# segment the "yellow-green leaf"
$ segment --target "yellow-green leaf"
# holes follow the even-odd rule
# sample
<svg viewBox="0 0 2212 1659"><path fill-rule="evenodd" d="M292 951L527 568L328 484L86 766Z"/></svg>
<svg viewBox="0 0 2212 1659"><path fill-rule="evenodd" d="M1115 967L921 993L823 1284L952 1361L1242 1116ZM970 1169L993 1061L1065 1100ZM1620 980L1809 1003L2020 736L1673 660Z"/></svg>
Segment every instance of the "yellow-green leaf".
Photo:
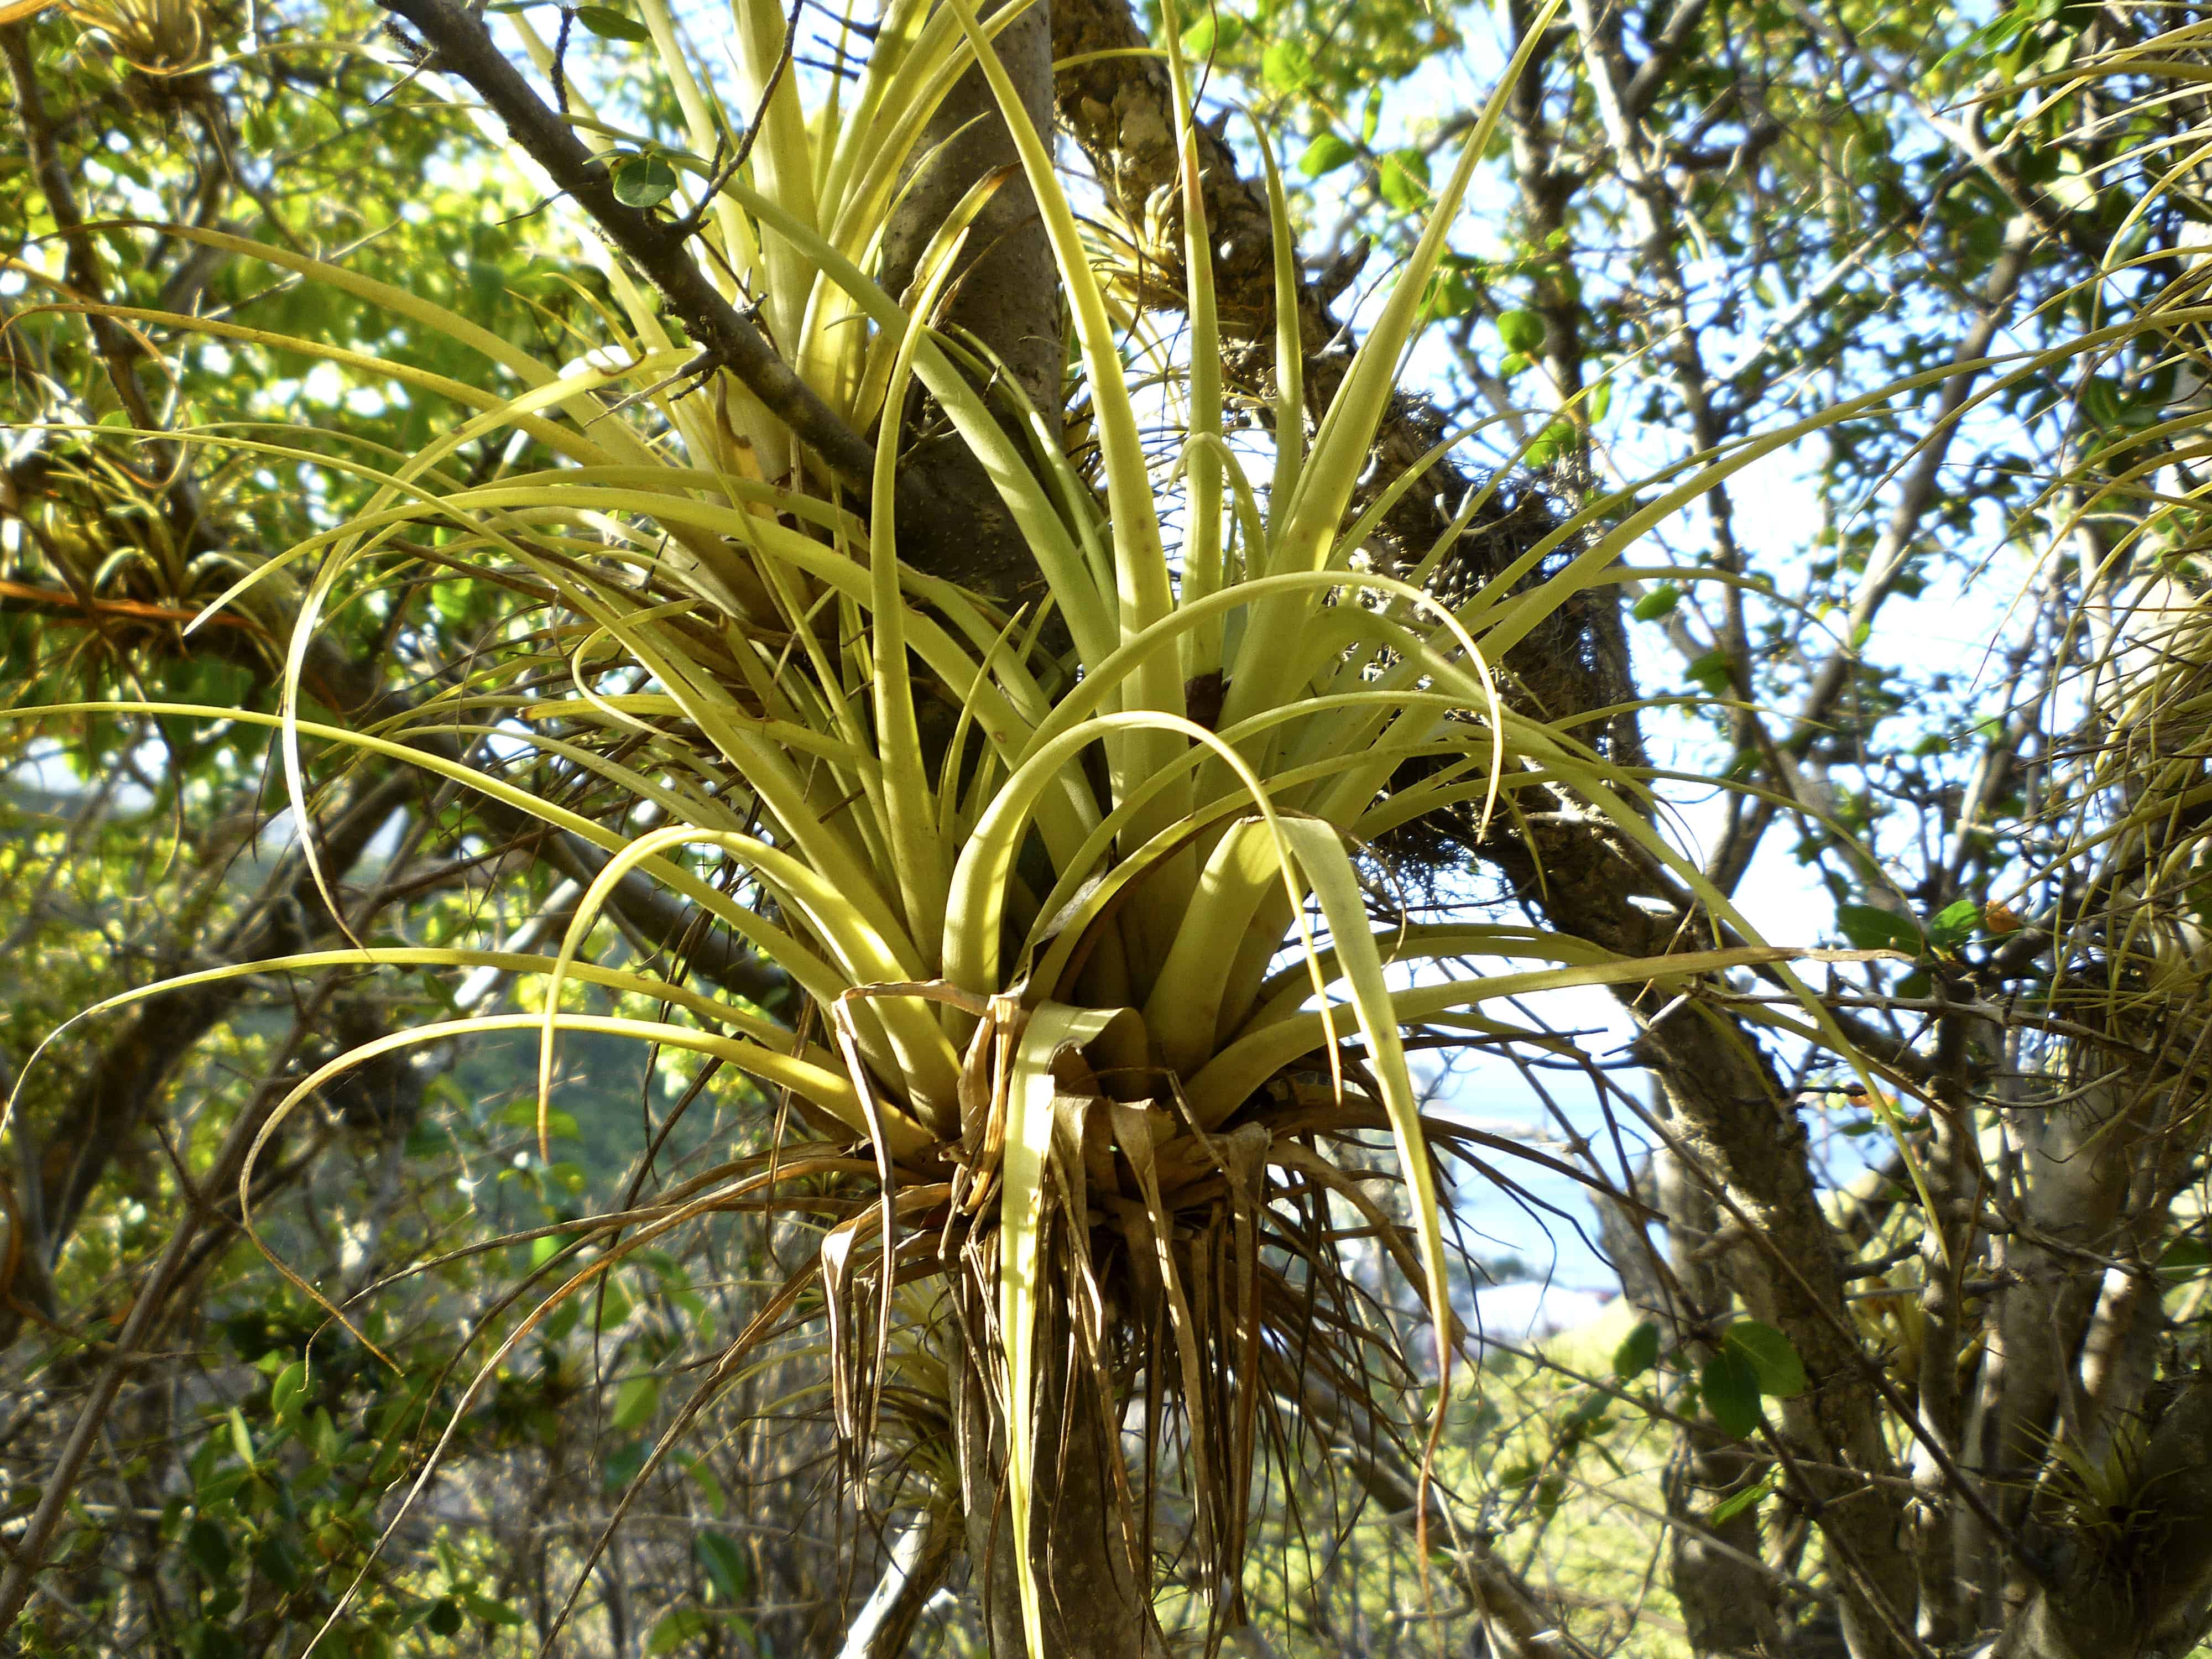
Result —
<svg viewBox="0 0 2212 1659"><path fill-rule="evenodd" d="M1300 157L1299 167L1309 178L1317 178L1344 166L1357 158L1357 151L1352 144L1334 133L1324 132L1314 137Z"/></svg>
<svg viewBox="0 0 2212 1659"><path fill-rule="evenodd" d="M586 5L576 8L574 13L576 21L592 33L601 38L637 43L650 41L650 31L643 23L612 8L596 5Z"/></svg>

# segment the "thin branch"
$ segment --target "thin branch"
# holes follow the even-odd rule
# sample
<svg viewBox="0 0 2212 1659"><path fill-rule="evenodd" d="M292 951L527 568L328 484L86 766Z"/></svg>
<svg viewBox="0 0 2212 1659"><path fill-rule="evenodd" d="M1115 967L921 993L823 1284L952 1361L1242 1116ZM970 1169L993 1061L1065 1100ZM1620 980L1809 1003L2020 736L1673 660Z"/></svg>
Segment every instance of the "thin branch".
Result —
<svg viewBox="0 0 2212 1659"><path fill-rule="evenodd" d="M659 291L700 350L699 369L726 368L838 476L866 495L872 476L875 447L857 434L781 358L761 330L710 281L688 251L684 227L617 200L611 169L578 138L568 122L531 88L471 9L453 0L382 0L389 10L409 21L434 53L435 68L465 82L501 119L515 142Z"/></svg>

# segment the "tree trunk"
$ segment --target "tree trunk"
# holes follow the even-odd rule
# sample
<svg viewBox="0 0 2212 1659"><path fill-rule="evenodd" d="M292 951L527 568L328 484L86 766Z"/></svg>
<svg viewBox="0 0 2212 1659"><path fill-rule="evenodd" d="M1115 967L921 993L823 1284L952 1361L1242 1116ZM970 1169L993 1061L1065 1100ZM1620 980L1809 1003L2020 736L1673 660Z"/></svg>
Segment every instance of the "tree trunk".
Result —
<svg viewBox="0 0 2212 1659"><path fill-rule="evenodd" d="M1725 1521L1714 1522L1711 1511L1729 1493L1759 1477L1763 1461L1717 1430L1685 1430L1667 1468L1664 1488L1668 1515L1674 1522L1670 1546L1672 1580L1693 1653L1738 1659L1772 1651L1779 1640L1778 1597L1775 1576L1761 1564L1759 1506L1752 1504ZM1670 1334L1676 1343L1725 1315L1731 1291L1721 1272L1725 1261L1707 1248L1720 1231L1720 1217L1709 1190L1671 1150L1656 1156L1657 1198L1667 1221L1674 1282L1686 1305L1671 1308Z"/></svg>
<svg viewBox="0 0 2212 1659"><path fill-rule="evenodd" d="M1142 1659L1160 1650L1149 1638L1152 1620L1142 1577L1133 1571L1122 1528L1119 1485L1108 1458L1119 1456L1118 1426L1103 1425L1094 1389L1066 1380L1059 1358L1068 1351L1066 1328L1047 1310L1036 1335L1039 1376L1030 1550L1040 1586L1042 1650L1048 1659ZM954 1420L972 1589L984 1611L993 1650L1002 1659L1018 1659L1027 1652L1017 1584L1011 1504L1007 1503L1005 1420L993 1385L976 1362L987 1357L971 1340L963 1341L954 1389Z"/></svg>
<svg viewBox="0 0 2212 1659"><path fill-rule="evenodd" d="M1065 362L1060 283L1050 240L994 96L980 70L972 69L955 84L918 139L883 240L882 284L903 304L926 247L974 185L1001 169L1012 169L970 226L961 266L931 323L984 347L1002 366L1056 442L1061 431ZM915 524L901 523L901 556L908 563L1012 607L1042 599L1046 583L982 465L927 395L916 391L906 413L906 470L927 480L935 510ZM1038 0L997 34L994 45L1036 129L1050 143L1053 106L1053 41L1050 0ZM1004 0L978 8L986 18L1003 9Z"/></svg>

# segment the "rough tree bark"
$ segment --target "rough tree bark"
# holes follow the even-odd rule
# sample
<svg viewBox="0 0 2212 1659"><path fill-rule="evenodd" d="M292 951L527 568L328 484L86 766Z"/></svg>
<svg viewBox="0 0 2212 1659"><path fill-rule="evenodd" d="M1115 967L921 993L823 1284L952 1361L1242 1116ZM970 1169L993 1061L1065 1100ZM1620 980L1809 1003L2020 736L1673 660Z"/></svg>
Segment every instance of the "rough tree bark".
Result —
<svg viewBox="0 0 2212 1659"><path fill-rule="evenodd" d="M886 290L904 303L926 247L974 185L1000 173L1003 180L970 226L963 260L933 324L979 343L1004 368L1054 442L1062 430L1065 363L1060 289L1051 242L1020 165L1013 138L981 70L972 69L956 83L917 141L883 240L882 281ZM907 411L903 466L930 483L932 502L904 556L918 567L988 597L1006 608L1036 604L1046 594L1043 580L982 465L926 394L917 390ZM1040 135L1052 132L1053 41L1051 0L1036 0L994 37L995 48ZM995 15L1013 0L978 8L985 17Z"/></svg>
<svg viewBox="0 0 2212 1659"><path fill-rule="evenodd" d="M1120 1424L1103 1424L1094 1391L1063 1374L1069 1333L1048 1309L1036 1335L1039 1388L1035 1402L1002 1402L984 1367L996 1370L980 1335L982 1322L970 1308L956 1364L954 1428L972 1592L980 1597L995 1653L1014 1659L1027 1651L1017 1586L1012 1510L1006 1494L1006 1410L1033 1412L1036 1468L1032 1501L1033 1534L1027 1543L1040 1584L1042 1649L1050 1659L1139 1659L1158 1652L1146 1584L1151 1562L1132 1563L1123 1529L1125 1481L1116 1480L1114 1464L1120 1457Z"/></svg>

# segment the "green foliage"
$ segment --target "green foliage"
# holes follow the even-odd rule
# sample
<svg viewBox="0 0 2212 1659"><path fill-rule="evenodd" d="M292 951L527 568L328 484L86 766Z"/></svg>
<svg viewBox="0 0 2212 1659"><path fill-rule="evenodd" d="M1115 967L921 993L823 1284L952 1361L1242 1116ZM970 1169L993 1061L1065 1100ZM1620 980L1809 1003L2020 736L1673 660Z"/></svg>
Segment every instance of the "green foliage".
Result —
<svg viewBox="0 0 2212 1659"><path fill-rule="evenodd" d="M1841 904L1837 908L1837 926L1854 949L1899 951L1916 957L1923 951L1926 940L1920 926L1911 917L1879 906L1863 904Z"/></svg>
<svg viewBox="0 0 2212 1659"><path fill-rule="evenodd" d="M1757 1431L1761 1420L1759 1373L1748 1354L1723 1343L1704 1364L1698 1372L1699 1398L1716 1425L1727 1435L1747 1439Z"/></svg>
<svg viewBox="0 0 2212 1659"><path fill-rule="evenodd" d="M140 1593L122 1564L148 1560L196 1655L271 1652L339 1613L330 1650L532 1650L623 1504L685 1523L638 1542L629 1640L653 1653L797 1650L822 1632L769 1609L857 1577L847 1539L758 1543L748 1516L797 1512L813 1467L848 1470L868 1518L915 1516L958 1488L944 1280L982 1274L980 1322L1057 1357L1056 1295L1115 1332L1111 1387L1192 1462L1138 1471L1301 1651L1407 1606L1397 1575L1427 1569L1382 1521L1345 1534L1345 1563L1315 1546L1294 1436L1229 1470L1258 1384L1223 1356L1318 1352L1322 1370L1384 1403L1401 1330L1444 1291L1434 1171L1453 1145L1420 1109L1400 1030L1565 1062L1573 1042L1498 1009L1546 990L1620 983L1770 1043L1777 1079L1838 1107L1807 1033L1827 1013L1778 953L1629 964L1469 908L1432 923L1379 851L1424 802L1633 842L1671 950L1731 921L1732 893L1767 818L1796 828L1853 947L1912 959L1838 966L1825 994L1986 1139L1980 1091L2080 1085L2051 1032L2100 1031L2112 1054L2160 1053L2185 1026L2205 903L2194 836L2203 748L2188 647L2141 681L2070 773L2036 744L2093 656L2064 598L2131 568L2201 586L2201 517L2161 469L2178 362L2200 351L2182 289L2161 289L2201 207L2138 173L2177 142L2086 8L2041 3L1986 22L1847 8L1848 49L1793 13L1716 7L1635 117L1662 176L1629 180L1589 81L1589 53L1547 49L1526 99L1452 172L1474 112L1446 106L1475 16L1297 0L1188 7L1163 21L1295 154L1302 227L1373 239L1354 367L1315 454L1281 405L1224 397L1205 274L1147 266L1176 296L1086 283L1160 222L1100 230L1048 201L1074 313L1072 383L1096 441L1060 452L1013 410L960 392L969 341L911 332L858 278L897 159L865 81L796 70L693 246L856 431L884 434L879 491L833 487L726 379L678 395L690 355L664 307L423 85L390 97L365 9L260 8L258 39L152 76L89 6L39 17L28 39L100 234L108 296L155 340L176 471L205 504L184 532L67 297L52 205L29 167L0 164L12 408L0 658L19 706L97 705L0 740L0 1021L34 1171L81 1126L125 1006L31 1050L77 1011L197 964L256 915L323 927L313 882L281 884L264 788L302 607L338 659L409 690L381 734L456 731L522 817L498 820L458 789L393 819L397 848L331 872L374 956L339 962L334 927L254 978L159 1079L144 1124L102 1174L46 1285L19 1279L40 1459L64 1442L172 1227L228 1200L224 1139L283 1099L254 1225L313 1297L226 1233L194 1258L188 1314L168 1333L185 1384L120 1438L61 1533L33 1650L59 1651ZM1615 1392L1491 1361L1444 1413L1438 1471L1504 1553L1616 1610L1642 1606L1648 1577L1615 1547L1676 1500L1652 1474L1671 1416L1707 1419L1747 1462L1699 1524L1795 1493L1765 1436L1808 1435L1803 1325L1642 1319L1575 1368L1660 1410L1618 1412ZM1376 562L1367 436L1415 363L1468 444L1559 494L1548 523L1509 550L1528 586L1466 584L1456 634ZM1725 832L1743 859L1719 888L1654 830L1649 755L1619 713L1520 700L1539 614L1613 614L1606 585L1674 507L1715 503L1627 611L1646 686L1695 688L1671 749L1737 792ZM584 7L568 52L577 121L633 208L682 211L780 44L779 9L739 8L739 79L664 61L627 9ZM893 544L898 420L909 379L1011 479L1067 661L1046 665L1022 615L927 584ZM580 836L787 965L795 988L763 1001L701 989L672 965L700 942L624 931L572 889L526 973L487 954L552 899L552 835ZM1895 1136L1850 1248L1905 1264L1838 1304L1909 1397L1934 1105L1904 1111L1869 1077L1875 1116L1810 1132ZM2043 560L2029 639L1996 680L1920 643L1923 622L2014 548ZM1980 381L1931 502L1899 538L1880 509L1930 445L1936 375L1985 309L2032 353ZM1802 413L1807 387L1848 402L1787 453L1810 479L1789 536L1738 498L1728 471ZM2124 1255L2197 1342L2203 1250L2146 1210ZM391 1504L430 1465L514 1511L384 1533ZM308 732L294 810L337 811L349 777L343 720ZM1912 1005L2034 1006L2021 1060ZM421 1054L357 1079L339 1051L451 1022ZM1928 112L1973 105L1978 155L1929 137ZM289 706L328 718L348 697L308 660ZM1346 1242L1379 1241L1409 1285L1379 1295ZM951 63L957 20L875 49ZM1610 453L1689 469L1616 495ZM1935 1241L1982 1277L1981 1211ZM1163 1586L1164 1618L1195 1642L1205 1599ZM507 975L501 1014L460 1000L472 969ZM1548 850L1508 873L1551 902Z"/></svg>
<svg viewBox="0 0 2212 1659"><path fill-rule="evenodd" d="M1657 1362L1661 1350L1662 1334L1659 1326L1654 1322L1647 1320L1639 1322L1620 1343L1613 1354L1612 1363L1614 1376L1624 1382L1633 1380L1650 1370Z"/></svg>
<svg viewBox="0 0 2212 1659"><path fill-rule="evenodd" d="M1334 133L1325 132L1314 138L1300 157L1299 168L1308 178L1318 178L1357 160L1358 152L1354 146Z"/></svg>
<svg viewBox="0 0 2212 1659"><path fill-rule="evenodd" d="M1787 1335L1772 1326L1756 1320L1739 1320L1730 1324L1722 1335L1722 1349L1741 1356L1755 1374L1759 1393L1768 1397L1787 1400L1803 1393L1807 1386L1806 1372Z"/></svg>
<svg viewBox="0 0 2212 1659"><path fill-rule="evenodd" d="M617 163L614 169L614 190L617 198L627 206L641 209L656 207L673 195L678 185L675 169L665 158L654 153L629 157Z"/></svg>
<svg viewBox="0 0 2212 1659"><path fill-rule="evenodd" d="M651 39L650 30L641 22L617 9L606 6L586 5L575 8L574 15L577 21L592 33L603 39L636 43L648 42ZM631 205L651 205L651 203L632 203Z"/></svg>

